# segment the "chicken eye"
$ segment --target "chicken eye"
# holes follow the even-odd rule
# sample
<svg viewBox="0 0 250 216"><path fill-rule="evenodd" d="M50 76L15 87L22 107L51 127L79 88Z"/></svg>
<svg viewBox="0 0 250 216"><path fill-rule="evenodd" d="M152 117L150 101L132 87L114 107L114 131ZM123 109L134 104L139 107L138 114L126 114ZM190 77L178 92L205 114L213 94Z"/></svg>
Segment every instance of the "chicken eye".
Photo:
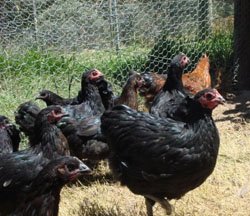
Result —
<svg viewBox="0 0 250 216"><path fill-rule="evenodd" d="M206 95L206 99L211 100L213 97L213 95L209 93L207 94Z"/></svg>
<svg viewBox="0 0 250 216"><path fill-rule="evenodd" d="M5 119L4 122L4 124L9 124L9 120L7 119Z"/></svg>
<svg viewBox="0 0 250 216"><path fill-rule="evenodd" d="M67 167L70 172L74 171L76 168L77 167L73 164L68 164Z"/></svg>
<svg viewBox="0 0 250 216"><path fill-rule="evenodd" d="M55 115L56 114L60 114L61 112L61 110L54 110Z"/></svg>

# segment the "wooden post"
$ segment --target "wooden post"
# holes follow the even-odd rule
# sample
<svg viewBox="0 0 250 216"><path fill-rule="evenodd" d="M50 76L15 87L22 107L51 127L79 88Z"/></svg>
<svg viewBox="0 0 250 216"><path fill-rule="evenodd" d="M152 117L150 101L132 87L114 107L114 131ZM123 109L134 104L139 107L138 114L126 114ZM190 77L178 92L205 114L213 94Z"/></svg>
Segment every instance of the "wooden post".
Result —
<svg viewBox="0 0 250 216"><path fill-rule="evenodd" d="M237 64L238 62L238 86L240 90L250 90L250 12L249 14L250 8L250 1L248 0L235 0L235 9L234 30L235 30L234 37L234 46L235 60Z"/></svg>

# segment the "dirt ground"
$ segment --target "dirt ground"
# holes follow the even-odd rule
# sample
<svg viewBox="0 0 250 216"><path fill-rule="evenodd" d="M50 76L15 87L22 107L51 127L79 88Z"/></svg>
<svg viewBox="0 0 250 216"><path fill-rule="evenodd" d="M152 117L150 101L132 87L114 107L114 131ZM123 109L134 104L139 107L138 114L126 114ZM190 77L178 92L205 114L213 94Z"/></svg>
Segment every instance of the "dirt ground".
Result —
<svg viewBox="0 0 250 216"><path fill-rule="evenodd" d="M172 199L171 203L174 207L174 213L171 215L186 216L250 216L250 120L250 92L245 91L237 95L228 94L226 97L228 100L226 104L215 109L213 115L220 134L221 144L217 164L213 173L202 186L188 193L182 198L176 201ZM88 185L79 183L76 185L65 187L61 193L60 216L82 215L83 216L140 216L145 215L145 207L143 197L134 195L126 187L122 187L117 183L112 181L107 166L103 165L100 172L94 181L88 183ZM160 206L156 205L154 209L155 216L166 215Z"/></svg>

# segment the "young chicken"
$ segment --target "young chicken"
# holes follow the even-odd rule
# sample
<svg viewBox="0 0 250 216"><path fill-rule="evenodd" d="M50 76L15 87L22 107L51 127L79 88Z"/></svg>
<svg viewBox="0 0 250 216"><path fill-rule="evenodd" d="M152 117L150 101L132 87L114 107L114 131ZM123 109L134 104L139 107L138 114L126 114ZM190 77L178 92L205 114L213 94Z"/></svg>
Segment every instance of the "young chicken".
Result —
<svg viewBox="0 0 250 216"><path fill-rule="evenodd" d="M211 86L211 77L209 71L210 69L210 65L208 56L205 53L200 59L195 69L191 72L186 73L182 75L182 81L185 88L189 93L194 94L206 88L212 87Z"/></svg>
<svg viewBox="0 0 250 216"><path fill-rule="evenodd" d="M35 121L37 117L39 112L41 111L40 107L38 107L38 105L30 101L29 101L21 104L20 104L15 112L15 121L18 126L19 124L19 129L28 137L29 141L29 145L32 146L36 141L35 126Z"/></svg>
<svg viewBox="0 0 250 216"><path fill-rule="evenodd" d="M65 114L60 106L50 106L40 111L36 119L34 130L35 137L33 145L25 150L0 155L0 212L4 215L8 215L8 213L12 212L23 199L26 195L26 190L39 173L51 160L64 155L69 155L69 150L67 140L60 130L56 125L57 123Z"/></svg>
<svg viewBox="0 0 250 216"><path fill-rule="evenodd" d="M168 74L168 78L164 85L162 89L155 97L151 105L150 109L150 113L162 117L169 117L177 119L181 118L182 119L185 114L185 109L181 110L179 110L180 105L182 104L185 99L187 95L183 87L183 84L181 79L184 67L189 63L189 59L185 54L181 53L177 55L172 59ZM180 112L183 111L184 113Z"/></svg>
<svg viewBox="0 0 250 216"><path fill-rule="evenodd" d="M132 72L126 82L122 90L121 95L114 99L114 105L123 104L128 106L132 108L133 109L138 110L138 89L142 86L143 82L143 80L141 77L141 75L135 72Z"/></svg>
<svg viewBox="0 0 250 216"><path fill-rule="evenodd" d="M75 157L65 156L52 160L39 172L37 176L25 190L25 195L23 199L18 205L17 209L9 215L16 216L57 216L58 214L60 198L60 191L64 185L75 180L82 175L90 172L90 169L81 161Z"/></svg>
<svg viewBox="0 0 250 216"><path fill-rule="evenodd" d="M45 102L47 106L52 105L59 105L63 106L72 105L78 105L83 103L84 102L89 102L89 104L92 108L93 109L99 111L97 112L102 112L105 110L101 100L101 98L97 88L96 85L104 79L103 74L98 70L96 69L92 69L87 71L82 74L81 85L81 89L78 93L78 95L74 98L65 99L55 93L48 90L42 90L36 98L36 99L40 99L44 101Z"/></svg>
<svg viewBox="0 0 250 216"><path fill-rule="evenodd" d="M189 110L186 122L177 121L170 118L161 118L148 113L138 112L126 106L122 105L114 107L112 111L106 111L101 118L101 129L106 138L111 151L109 160L111 169L122 185L126 185L133 193L141 195L145 197L148 216L153 216L153 205L157 202L166 210L167 214L171 214L171 206L168 200L181 198L185 194L201 185L213 171L215 167L220 143L219 134L212 118L212 110L224 101L223 97L214 89L206 89L196 94L194 98L190 98L186 108Z"/></svg>
<svg viewBox="0 0 250 216"><path fill-rule="evenodd" d="M54 105L66 105L73 104L75 100L72 98L64 98L49 90L43 89L45 90L40 91L38 97L37 95L36 99L40 99L44 101L45 102L47 106Z"/></svg>

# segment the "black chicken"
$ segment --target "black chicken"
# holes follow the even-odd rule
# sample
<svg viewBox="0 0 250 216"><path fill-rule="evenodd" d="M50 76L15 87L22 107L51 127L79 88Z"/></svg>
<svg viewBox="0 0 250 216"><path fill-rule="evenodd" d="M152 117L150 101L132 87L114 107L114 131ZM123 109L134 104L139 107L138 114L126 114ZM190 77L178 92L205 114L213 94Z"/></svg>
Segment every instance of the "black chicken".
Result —
<svg viewBox="0 0 250 216"><path fill-rule="evenodd" d="M127 186L133 193L141 195L145 197L148 216L152 216L153 212L152 208L156 201L161 204L166 210L168 214L171 213L171 207L168 200L181 198L186 193L202 184L213 171L215 166L219 147L219 134L212 118L212 110L219 104L224 102L223 97L214 89L206 89L196 94L194 99L189 98L187 122L182 122L167 118L162 118L146 113L136 111L126 106L117 106L111 111L106 111L101 118L101 129L105 136L110 147L110 166L115 175L118 177L122 184Z"/></svg>
<svg viewBox="0 0 250 216"><path fill-rule="evenodd" d="M36 142L33 143L32 147L22 151L0 155L0 212L5 215L6 214L13 211L18 203L22 201L25 196L25 190L37 176L38 174L49 161L60 156L69 155L69 151L67 141L65 137L55 124L65 115L62 111L61 107L57 106L51 106L40 111L36 119L34 132L36 136Z"/></svg>
<svg viewBox="0 0 250 216"><path fill-rule="evenodd" d="M101 72L96 69L88 71L82 75L82 88L79 93L77 101L81 101L80 104L69 105L63 106L64 111L70 116L62 119L58 125L67 139L70 147L71 155L74 155L80 158L85 158L91 160L98 160L106 158L109 152L107 144L103 142L103 138L100 132L100 117L105 109L102 103L102 100L100 94L103 94L108 105L109 101L108 100L112 97L110 85L105 81ZM59 98L54 94L47 94L48 97L42 97L38 98L45 101L48 106L52 102L59 101L55 98Z"/></svg>
<svg viewBox="0 0 250 216"><path fill-rule="evenodd" d="M145 72L141 74L142 78L144 81L143 85L139 88L139 92L140 96L144 97L145 105L145 107L149 110L154 99L154 98L161 90L166 81L167 77L167 74L160 74L152 72Z"/></svg>
<svg viewBox="0 0 250 216"><path fill-rule="evenodd" d="M19 105L15 113L15 123L19 125L19 129L29 138L29 143L31 146L36 142L35 125L35 121L38 115L38 114L41 110L37 105L30 101L26 102L25 102Z"/></svg>
<svg viewBox="0 0 250 216"><path fill-rule="evenodd" d="M171 62L170 68L168 74L168 78L164 85L162 89L155 97L151 105L150 109L150 113L154 114L160 117L168 117L181 120L186 116L186 111L184 108L186 105L186 97L188 96L184 89L183 84L181 79L184 67L189 63L189 59L185 54L181 53L176 56L175 56ZM180 110L179 107L183 107Z"/></svg>
<svg viewBox="0 0 250 216"><path fill-rule="evenodd" d="M71 154L76 156L80 158L88 159L87 164L91 165L97 161L107 158L109 154L109 148L106 142L105 138L101 132L100 125L101 123L100 118L103 112L98 112L89 104L91 100L89 100L78 105L64 107L66 111L70 116L62 119L58 125L67 138L69 143ZM114 97L111 86L105 79L100 79L92 80L91 84L96 86L99 90L99 94L102 98L102 101L104 105L106 104L105 108L110 109L114 104L118 104L122 103L130 106L135 109L137 108L137 93L138 87L142 84L142 80L139 74L133 73L128 79L123 89L121 96L116 98ZM94 99L99 97L94 96L92 100L93 104L98 100ZM85 81L90 79L87 76L81 80ZM97 94L96 90L92 92L91 96ZM72 109L75 111L68 111Z"/></svg>
<svg viewBox="0 0 250 216"><path fill-rule="evenodd" d="M58 126L62 131L66 137L68 141L71 153L71 155L74 155L82 159L89 159L85 162L89 165L93 165L98 161L107 158L109 153L109 148L104 137L101 132L100 125L101 124L100 117L102 115L90 115L86 118L78 122L75 118L67 117L63 118L58 124Z"/></svg>
<svg viewBox="0 0 250 216"><path fill-rule="evenodd" d="M50 162L38 173L36 177L28 187L24 189L25 193L25 198L18 206L14 213L10 214L13 216L57 216L58 214L60 198L60 192L63 186L68 183L76 179L81 175L82 175L91 171L85 164L75 157L66 156L55 159Z"/></svg>
<svg viewBox="0 0 250 216"><path fill-rule="evenodd" d="M18 151L20 140L20 132L16 127L14 124L11 124L9 119L5 116L0 115L0 155L2 154L16 152L14 151Z"/></svg>
<svg viewBox="0 0 250 216"><path fill-rule="evenodd" d="M84 109L80 117L69 115L74 118L63 118L60 122L60 127L63 132L66 136L68 140L70 146L71 154L76 156L82 158L88 159L87 164L90 165L100 160L107 158L109 154L109 148L104 137L101 132L100 125L101 123L100 118L102 114L101 112L99 113L94 112L94 109L90 106L86 106L86 102L76 106L80 106ZM115 99L111 93L108 83L107 85L101 87L109 88L106 95L109 96L101 101L106 101L107 98L109 103L112 95L114 104L125 104L129 106L134 109L138 109L137 95L137 91L139 87L143 81L140 75L136 73L132 73L128 79L126 83L120 96ZM98 87L100 95L100 85L104 81L100 81L96 82L91 82ZM110 102L109 104L108 108L111 108L112 104Z"/></svg>
<svg viewBox="0 0 250 216"><path fill-rule="evenodd" d="M107 144L103 142L103 138L100 132L100 117L105 109L102 103L102 100L99 92L97 87L101 82L101 87L103 87L103 75L97 70L93 70L84 74L83 73L82 82L82 90L80 95L83 96L84 100L81 104L64 106L64 110L69 114L69 117L63 118L58 125L59 125L62 131L67 137L72 155L74 155L80 158L85 158L91 160L98 160L106 158L109 150ZM104 87L100 90L104 91Z"/></svg>
<svg viewBox="0 0 250 216"><path fill-rule="evenodd" d="M75 99L73 98L63 98L55 93L49 90L43 89L45 90L40 91L38 97L37 95L36 99L40 99L44 101L45 102L47 106L54 105L67 105L77 103Z"/></svg>
<svg viewBox="0 0 250 216"><path fill-rule="evenodd" d="M103 106L101 98L99 92L97 88L97 83L102 81L104 78L103 74L98 70L97 69L93 69L83 73L81 81L81 89L78 94L77 98L78 104L82 103L83 102L90 101L91 105L95 110L96 108L97 107L100 112L103 112L104 110L104 106ZM98 95L97 93L98 91Z"/></svg>
<svg viewBox="0 0 250 216"><path fill-rule="evenodd" d="M103 105L105 109L106 110L111 109L114 105L114 98L115 98L112 87L111 83L109 83L104 77L101 79L96 81L99 81L94 84L97 86L100 96L102 100Z"/></svg>
<svg viewBox="0 0 250 216"><path fill-rule="evenodd" d="M103 75L100 71L96 69L92 69L82 74L81 85L81 89L78 94L77 97L70 99L65 99L55 93L52 92L48 90L44 90L40 92L36 99L40 99L44 101L45 102L47 106L52 105L61 105L63 106L68 105L72 105L72 106L68 106L68 110L74 110L70 112L73 112L79 108L73 106L74 105L79 105L86 102L90 102L88 104L94 111L103 113L102 112L105 110L98 90L96 85L104 79ZM103 83L99 85L103 88ZM102 91L104 93L105 93L103 89ZM82 106L77 106L80 107Z"/></svg>

